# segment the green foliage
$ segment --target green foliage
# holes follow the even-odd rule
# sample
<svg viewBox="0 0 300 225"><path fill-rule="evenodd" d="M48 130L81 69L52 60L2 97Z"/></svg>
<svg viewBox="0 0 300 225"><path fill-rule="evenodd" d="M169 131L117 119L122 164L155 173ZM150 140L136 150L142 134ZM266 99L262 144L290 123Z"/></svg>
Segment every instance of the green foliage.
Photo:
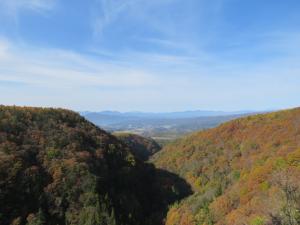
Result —
<svg viewBox="0 0 300 225"><path fill-rule="evenodd" d="M236 171L233 171L232 175L234 180L236 181L240 179L240 171L234 170Z"/></svg>
<svg viewBox="0 0 300 225"><path fill-rule="evenodd" d="M260 184L260 188L262 191L266 191L270 188L270 184L266 181L265 181Z"/></svg>
<svg viewBox="0 0 300 225"><path fill-rule="evenodd" d="M285 168L287 165L287 163L285 159L281 157L280 157L276 159L275 164L276 169L280 170L281 169Z"/></svg>
<svg viewBox="0 0 300 225"><path fill-rule="evenodd" d="M62 154L59 150L51 148L45 151L48 153L46 153L49 160L56 159L57 159L61 158Z"/></svg>
<svg viewBox="0 0 300 225"><path fill-rule="evenodd" d="M250 223L250 225L264 225L265 224L265 220L261 217L257 216L258 217L253 218Z"/></svg>
<svg viewBox="0 0 300 225"><path fill-rule="evenodd" d="M26 225L44 225L46 224L46 220L44 214L40 208L38 212L36 215L32 214L27 217L27 221L28 221Z"/></svg>
<svg viewBox="0 0 300 225"><path fill-rule="evenodd" d="M106 209L102 207L101 209L100 205L98 200L95 206L87 206L82 209L79 215L79 220L78 225L108 225L106 224L112 225L116 225L116 221L114 213L109 214L109 213Z"/></svg>

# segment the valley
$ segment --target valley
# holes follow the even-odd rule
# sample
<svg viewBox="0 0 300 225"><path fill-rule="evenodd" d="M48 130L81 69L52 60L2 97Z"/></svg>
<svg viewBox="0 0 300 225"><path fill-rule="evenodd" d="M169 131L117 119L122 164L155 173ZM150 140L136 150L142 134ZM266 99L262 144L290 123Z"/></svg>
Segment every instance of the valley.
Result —
<svg viewBox="0 0 300 225"><path fill-rule="evenodd" d="M0 225L61 225L65 224L96 225L206 225L214 224L219 225L298 225L300 221L300 108L264 114L246 116L226 122L216 127L192 133L175 140L161 148L153 139L123 132L111 134L92 124L78 114L68 110L46 108L14 107L0 106Z"/></svg>
<svg viewBox="0 0 300 225"><path fill-rule="evenodd" d="M300 225L300 14L300 0L71 0L0 0L0 225Z"/></svg>
<svg viewBox="0 0 300 225"><path fill-rule="evenodd" d="M85 112L81 113L86 119L110 132L125 133L131 133L146 137L152 138L162 145L164 145L187 134L197 131L207 129L218 126L220 124L227 121L252 114L255 112L249 112L245 111L235 112L209 111L191 111L167 113L145 113L135 112L123 113L117 112L105 111L100 113L90 112Z"/></svg>

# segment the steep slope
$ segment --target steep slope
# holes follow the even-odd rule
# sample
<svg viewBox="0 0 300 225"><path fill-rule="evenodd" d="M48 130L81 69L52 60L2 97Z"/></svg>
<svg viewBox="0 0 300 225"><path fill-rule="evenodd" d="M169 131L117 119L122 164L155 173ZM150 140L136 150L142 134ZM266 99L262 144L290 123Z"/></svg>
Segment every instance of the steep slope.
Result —
<svg viewBox="0 0 300 225"><path fill-rule="evenodd" d="M132 151L133 154L138 158L144 161L148 160L151 155L158 152L161 148L158 143L156 143L153 139L149 138L146 138L135 134L125 133L114 133L114 134L117 138L125 143L129 146Z"/></svg>
<svg viewBox="0 0 300 225"><path fill-rule="evenodd" d="M189 193L180 191L177 187L187 190L184 182L175 175L161 170L155 170L153 166L142 163L131 154L129 148L113 136L98 128L75 113L65 110L33 108L7 107L0 106L0 224L26 225L107 225L120 224L124 225L159 224L168 205Z"/></svg>
<svg viewBox="0 0 300 225"><path fill-rule="evenodd" d="M166 147L154 156L152 160L157 167L176 173L187 180L192 186L195 194L189 197L179 204L172 207L168 214L166 225L184 224L189 225L214 224L241 225L286 224L293 225L300 224L300 109L290 110L267 114L252 116L226 123L216 128L193 134Z"/></svg>

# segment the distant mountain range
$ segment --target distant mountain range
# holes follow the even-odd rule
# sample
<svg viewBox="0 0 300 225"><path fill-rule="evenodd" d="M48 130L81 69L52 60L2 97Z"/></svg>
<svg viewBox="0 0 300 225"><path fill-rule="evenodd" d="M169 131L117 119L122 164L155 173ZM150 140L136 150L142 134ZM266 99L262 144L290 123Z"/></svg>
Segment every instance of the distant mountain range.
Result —
<svg viewBox="0 0 300 225"><path fill-rule="evenodd" d="M170 140L191 132L214 127L224 122L250 114L254 114L254 111L237 111L233 112L215 111L206 111L198 110L196 111L170 112L166 113L131 112L127 112L123 113L115 111L89 112L81 112L81 115L95 124L111 132L128 132L154 138L155 139L164 139Z"/></svg>
<svg viewBox="0 0 300 225"><path fill-rule="evenodd" d="M112 117L133 118L151 118L170 119L189 118L202 117L217 116L221 116L236 115L252 113L255 111L249 111L251 110L245 111L235 111L231 112L219 111L199 110L195 110L193 111L171 112L160 112L162 113L144 112L135 111L129 112L109 111L93 112L87 111L81 112L79 113L83 116L95 116L95 115L99 116Z"/></svg>

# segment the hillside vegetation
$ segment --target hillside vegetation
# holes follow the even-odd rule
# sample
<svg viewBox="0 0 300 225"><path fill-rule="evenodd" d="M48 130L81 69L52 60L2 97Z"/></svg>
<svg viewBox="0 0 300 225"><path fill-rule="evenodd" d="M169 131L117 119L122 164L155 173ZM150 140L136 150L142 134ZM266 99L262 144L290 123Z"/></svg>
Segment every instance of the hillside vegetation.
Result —
<svg viewBox="0 0 300 225"><path fill-rule="evenodd" d="M300 108L291 110L253 116L228 122L216 128L196 133L170 144L154 156L152 160L156 166L177 174L184 178L192 187L195 193L180 203L173 206L168 213L166 225L207 225L212 224L225 225L262 225L266 224L283 225L295 225L300 224Z"/></svg>
<svg viewBox="0 0 300 225"><path fill-rule="evenodd" d="M144 161L148 160L150 156L158 152L161 148L158 143L156 143L153 139L140 136L135 134L125 133L114 133L115 136L121 141L122 141L129 146L132 151L133 154L138 158Z"/></svg>
<svg viewBox="0 0 300 225"><path fill-rule="evenodd" d="M77 114L70 111L57 109L27 108L0 106L0 225L7 225L107 225L121 224L126 225L156 225L161 223L169 204L180 199L190 193L188 185L174 174L161 170L156 170L153 166L143 163L134 157L127 146L111 135L93 125Z"/></svg>

